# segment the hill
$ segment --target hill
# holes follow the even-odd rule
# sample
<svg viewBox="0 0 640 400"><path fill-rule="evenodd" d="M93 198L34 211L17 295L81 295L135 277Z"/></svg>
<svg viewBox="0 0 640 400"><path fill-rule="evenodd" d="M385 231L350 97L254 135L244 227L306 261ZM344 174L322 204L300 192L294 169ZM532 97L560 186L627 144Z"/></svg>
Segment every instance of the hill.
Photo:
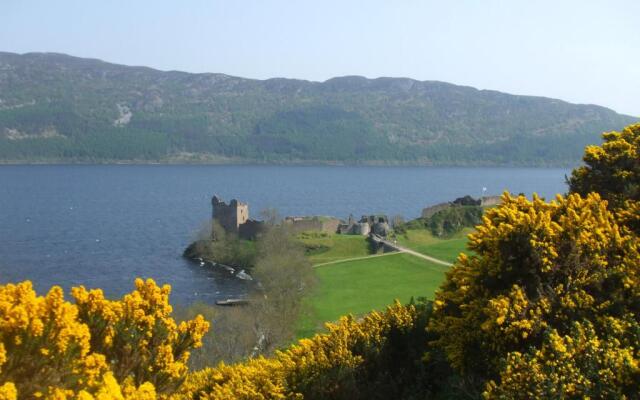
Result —
<svg viewBox="0 0 640 400"><path fill-rule="evenodd" d="M403 78L368 79L356 76L340 77L321 82L286 79L253 80L213 73L197 74L173 71L164 72L144 67L133 67L51 53L12 54L0 52L0 162L116 162L123 161L196 162L345 163L455 165L571 165L579 162L585 144L598 143L601 132L620 128L637 120L600 106L572 104L548 98L514 95L433 81L419 81Z"/></svg>

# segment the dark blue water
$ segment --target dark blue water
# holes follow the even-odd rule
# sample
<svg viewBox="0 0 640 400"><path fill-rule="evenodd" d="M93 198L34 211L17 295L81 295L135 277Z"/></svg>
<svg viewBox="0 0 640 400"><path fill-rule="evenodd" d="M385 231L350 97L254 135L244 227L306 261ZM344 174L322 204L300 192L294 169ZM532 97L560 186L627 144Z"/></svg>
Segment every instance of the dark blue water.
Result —
<svg viewBox="0 0 640 400"><path fill-rule="evenodd" d="M157 282L172 284L172 302L187 303L198 300L208 302L241 294L244 289L243 282L231 276L226 271L192 264L181 258L182 251L211 214L210 199L214 193L228 200L235 197L249 203L251 215L258 216L261 209L276 208L283 215L330 215L345 218L351 213L357 216L372 213L417 217L424 206L450 200L463 195L480 196L485 186L488 194L498 194L507 189L515 193L536 193L549 197L567 190L564 181L566 169L379 167L187 166L0 166L0 283L31 279L40 292L57 283L67 289L75 285L103 288L108 296L118 296L132 289L134 277L153 277Z"/></svg>

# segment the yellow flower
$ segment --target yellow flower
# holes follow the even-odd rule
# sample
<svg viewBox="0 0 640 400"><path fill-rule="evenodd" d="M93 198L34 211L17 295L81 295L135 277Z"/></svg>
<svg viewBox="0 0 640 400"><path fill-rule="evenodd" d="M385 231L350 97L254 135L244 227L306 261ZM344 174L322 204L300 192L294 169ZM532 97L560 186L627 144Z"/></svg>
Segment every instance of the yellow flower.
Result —
<svg viewBox="0 0 640 400"><path fill-rule="evenodd" d="M310 339L299 340L298 344L284 351L279 352L271 359L259 357L240 364L229 366L222 363L217 368L211 368L190 374L181 389L178 398L189 399L195 397L211 399L302 399L306 385L313 381L324 382L323 375L338 370L356 370L366 362L360 353L364 347L374 351L384 346L391 331L407 331L415 325L417 315L414 306L403 306L396 302L383 313L373 312L358 322L351 316L342 317L337 324L327 324L328 333L317 335ZM313 391L316 396L323 397L318 391L327 390L323 385Z"/></svg>
<svg viewBox="0 0 640 400"><path fill-rule="evenodd" d="M15 368L0 370L4 379L11 381L2 387L2 397L11 398L16 389L25 398L69 399L73 398L88 399L153 399L158 391L167 394L175 390L185 377L190 349L199 344L210 325L200 316L178 326L171 316L172 308L169 303L170 286L159 288L151 279L144 281L136 279L136 290L117 301L105 299L101 290L88 290L83 287L71 289L76 305L65 301L62 289L54 285L45 296L37 296L30 281L0 286L0 368L12 362ZM124 383L121 389L118 379L125 381L130 378L143 381L161 382L157 388L150 383L137 387L131 383ZM19 371L32 370L33 374L26 381Z"/></svg>
<svg viewBox="0 0 640 400"><path fill-rule="evenodd" d="M15 386L12 382L7 382L0 386L0 400L17 400L17 394L18 394L17 390Z"/></svg>

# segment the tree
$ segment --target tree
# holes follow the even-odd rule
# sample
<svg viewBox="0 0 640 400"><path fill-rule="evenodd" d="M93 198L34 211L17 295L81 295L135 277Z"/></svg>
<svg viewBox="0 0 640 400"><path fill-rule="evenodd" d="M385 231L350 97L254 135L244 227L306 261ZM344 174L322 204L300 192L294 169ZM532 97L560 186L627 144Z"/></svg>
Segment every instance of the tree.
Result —
<svg viewBox="0 0 640 400"><path fill-rule="evenodd" d="M392 228L396 229L402 227L405 223L404 217L401 215L396 215L391 218L391 224Z"/></svg>
<svg viewBox="0 0 640 400"><path fill-rule="evenodd" d="M203 339L204 346L195 352L192 365L200 367L216 365L220 361L235 362L262 354L271 354L274 350L290 343L293 339L297 322L304 309L302 300L311 290L315 282L313 271L301 245L293 239L287 228L282 226L273 226L259 236L256 242L256 254L252 266L248 271L253 278L253 284L249 288L248 305L223 309L219 307L214 310L209 306L202 304L193 305L186 310L185 317L190 317L197 314L203 314L213 321L214 332ZM238 250L231 247L231 253L237 254Z"/></svg>
<svg viewBox="0 0 640 400"><path fill-rule="evenodd" d="M255 267L252 273L254 278L259 283L259 288L251 297L250 308L255 318L254 328L259 346L259 353L269 353L279 346L287 343L292 339L299 316L302 311L302 298L309 294L315 282L315 278L309 260L305 257L304 250L301 244L293 240L291 234L287 228L283 226L270 228L260 239L257 248L257 254Z"/></svg>
<svg viewBox="0 0 640 400"><path fill-rule="evenodd" d="M244 360L249 357L256 343L256 336L253 329L255 319L252 312L245 307L223 307L202 303L196 303L185 308L179 309L180 320L187 320L192 319L198 315L203 315L206 320L211 322L214 328L202 338L202 347L193 350L189 362L190 370L198 370L208 367L213 367L221 362L234 363Z"/></svg>
<svg viewBox="0 0 640 400"><path fill-rule="evenodd" d="M282 219L277 209L273 208L266 208L262 210L261 209L260 215L263 219L264 223L269 227L273 227L279 224L282 220Z"/></svg>

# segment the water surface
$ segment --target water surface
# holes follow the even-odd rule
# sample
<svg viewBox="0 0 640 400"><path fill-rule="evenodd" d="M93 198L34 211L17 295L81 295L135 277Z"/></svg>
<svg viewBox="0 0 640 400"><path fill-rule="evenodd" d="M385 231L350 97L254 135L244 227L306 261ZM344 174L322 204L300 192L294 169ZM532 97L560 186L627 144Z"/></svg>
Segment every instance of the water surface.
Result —
<svg viewBox="0 0 640 400"><path fill-rule="evenodd" d="M249 203L251 216L259 217L259 210L276 207L282 215L329 215L345 218L350 214L357 216L373 213L418 217L422 207L469 194L478 198L487 187L486 194L499 194L504 190L528 194L535 192L548 198L566 190L565 179L566 169L506 168L362 167L298 166L135 166L127 165L73 166L0 166L0 283L31 279L40 292L57 283L67 289L75 285L103 288L108 296L118 296L132 289L134 277L151 277L160 283L169 283L173 286L172 302L187 303L199 300L208 302L241 294L244 290L243 282L230 276L228 272L191 263L181 257L182 251L211 214L210 198L215 193L227 200L235 197Z"/></svg>

